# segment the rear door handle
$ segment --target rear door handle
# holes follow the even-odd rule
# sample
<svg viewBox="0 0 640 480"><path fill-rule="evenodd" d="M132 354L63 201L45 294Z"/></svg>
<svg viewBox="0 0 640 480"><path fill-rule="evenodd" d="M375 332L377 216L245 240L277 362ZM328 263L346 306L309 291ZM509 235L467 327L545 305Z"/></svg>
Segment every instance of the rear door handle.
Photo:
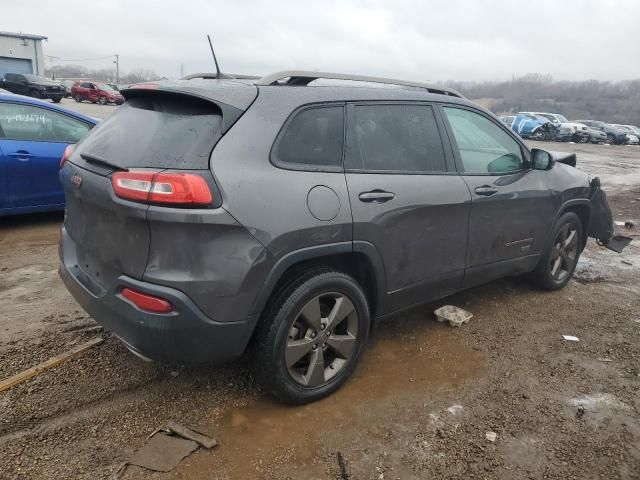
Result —
<svg viewBox="0 0 640 480"><path fill-rule="evenodd" d="M395 197L394 193L376 189L368 192L363 192L359 194L359 199L363 202L371 202L382 203L391 200Z"/></svg>
<svg viewBox="0 0 640 480"><path fill-rule="evenodd" d="M474 190L477 195L488 196L492 195L498 192L497 188L486 185L481 186L477 187Z"/></svg>
<svg viewBox="0 0 640 480"><path fill-rule="evenodd" d="M19 160L21 160L25 161L34 156L30 153L26 151L16 151L18 152L12 152L7 155L11 157L15 157Z"/></svg>

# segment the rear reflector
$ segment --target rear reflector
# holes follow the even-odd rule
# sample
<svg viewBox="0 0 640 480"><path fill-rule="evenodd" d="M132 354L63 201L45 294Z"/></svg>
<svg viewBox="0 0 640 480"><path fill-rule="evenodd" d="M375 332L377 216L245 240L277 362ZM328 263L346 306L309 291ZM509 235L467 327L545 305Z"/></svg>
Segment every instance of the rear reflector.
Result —
<svg viewBox="0 0 640 480"><path fill-rule="evenodd" d="M72 153L74 149L75 144L69 144L65 149L61 158L59 166L60 170L64 165L64 164L68 159Z"/></svg>
<svg viewBox="0 0 640 480"><path fill-rule="evenodd" d="M139 308L146 311L157 313L168 313L172 311L173 307L170 302L164 299L147 294L128 288L123 288L122 293L123 296L132 302Z"/></svg>
<svg viewBox="0 0 640 480"><path fill-rule="evenodd" d="M143 202L167 204L198 205L206 205L211 204L213 200L211 192L205 180L198 175L185 173L163 173L143 171L128 171L126 172L117 172L112 175L112 184L116 195L121 198L134 201Z"/></svg>

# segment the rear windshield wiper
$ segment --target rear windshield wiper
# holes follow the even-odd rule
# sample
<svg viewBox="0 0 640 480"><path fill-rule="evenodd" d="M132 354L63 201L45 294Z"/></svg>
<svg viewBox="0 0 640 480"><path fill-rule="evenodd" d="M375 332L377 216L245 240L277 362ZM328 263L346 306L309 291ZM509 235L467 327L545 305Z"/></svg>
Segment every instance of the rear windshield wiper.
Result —
<svg viewBox="0 0 640 480"><path fill-rule="evenodd" d="M80 153L80 157L89 163L104 166L115 170L124 171L128 171L128 169L114 164L100 157L91 154L85 153Z"/></svg>

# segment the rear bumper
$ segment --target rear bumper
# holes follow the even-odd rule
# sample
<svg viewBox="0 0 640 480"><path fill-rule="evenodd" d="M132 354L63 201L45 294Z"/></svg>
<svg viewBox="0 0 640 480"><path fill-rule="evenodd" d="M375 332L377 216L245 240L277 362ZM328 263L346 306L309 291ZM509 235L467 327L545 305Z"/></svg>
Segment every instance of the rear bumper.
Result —
<svg viewBox="0 0 640 480"><path fill-rule="evenodd" d="M191 363L221 363L240 356L246 348L253 330L254 323L251 318L241 322L218 322L210 319L183 293L174 289L136 280L126 276L120 276L112 288L105 290L91 278L77 265L63 259L63 251L61 247L59 273L65 285L75 299L99 324L119 337L127 347L143 357L164 362ZM175 310L167 314L157 314L143 311L121 295L122 288L125 286L170 300Z"/></svg>

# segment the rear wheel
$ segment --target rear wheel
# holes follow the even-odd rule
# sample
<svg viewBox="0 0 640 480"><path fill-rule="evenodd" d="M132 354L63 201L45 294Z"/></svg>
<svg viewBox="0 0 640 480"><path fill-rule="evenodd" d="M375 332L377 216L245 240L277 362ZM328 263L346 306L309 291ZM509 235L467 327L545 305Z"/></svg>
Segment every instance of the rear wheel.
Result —
<svg viewBox="0 0 640 480"><path fill-rule="evenodd" d="M579 217L574 212L567 212L559 218L553 231L551 243L546 248L536 268L532 273L533 279L537 285L546 290L557 290L563 288L572 277L581 253L583 234L582 224Z"/></svg>
<svg viewBox="0 0 640 480"><path fill-rule="evenodd" d="M108 102L106 97L105 96L101 96L100 98L99 96L99 103L102 105L106 105Z"/></svg>
<svg viewBox="0 0 640 480"><path fill-rule="evenodd" d="M257 334L255 356L256 377L264 389L286 403L301 404L314 401L333 393L344 383L354 370L368 338L370 321L369 307L363 290L352 277L340 272L322 269L316 269L300 276L277 293L263 317Z"/></svg>

